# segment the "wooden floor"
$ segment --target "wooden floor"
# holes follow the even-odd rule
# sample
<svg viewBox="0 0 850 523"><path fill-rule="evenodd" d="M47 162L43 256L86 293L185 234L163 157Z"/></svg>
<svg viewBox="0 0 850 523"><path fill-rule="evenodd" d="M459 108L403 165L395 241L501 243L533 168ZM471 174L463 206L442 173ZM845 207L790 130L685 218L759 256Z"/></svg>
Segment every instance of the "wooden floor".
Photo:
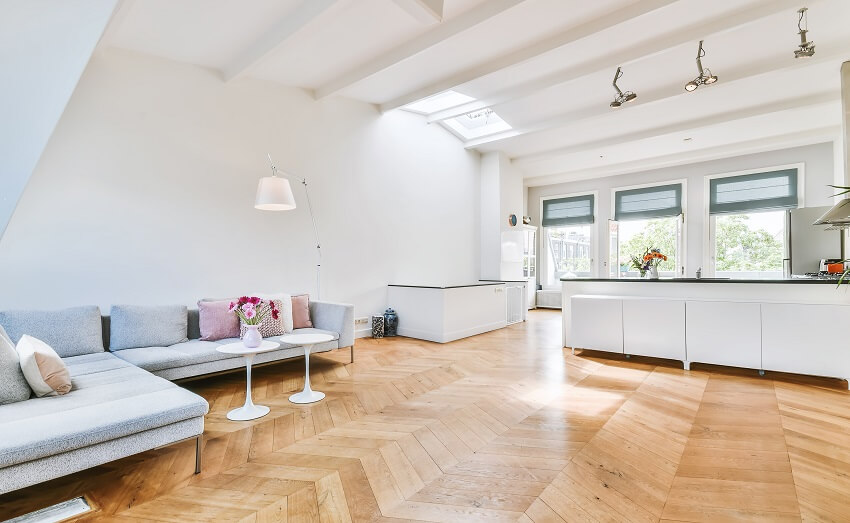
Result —
<svg viewBox="0 0 850 523"><path fill-rule="evenodd" d="M238 373L183 383L209 400L211 407L206 423L203 473L193 476L194 444L185 442L0 497L0 520L79 495L86 495L97 511L81 520L106 521L521 521L525 522L646 521L850 521L850 399L844 381L759 377L755 372L703 367L687 372L672 362L616 359L588 353L573 355L559 347L560 314L539 310L524 324L445 345L401 338L357 341L357 363L348 365L348 350L311 357L313 388L326 392L327 399L307 407L289 404L286 397L302 385L303 359L256 369L254 401L271 407L270 415L252 422L229 422L224 414L244 401L244 374Z"/></svg>

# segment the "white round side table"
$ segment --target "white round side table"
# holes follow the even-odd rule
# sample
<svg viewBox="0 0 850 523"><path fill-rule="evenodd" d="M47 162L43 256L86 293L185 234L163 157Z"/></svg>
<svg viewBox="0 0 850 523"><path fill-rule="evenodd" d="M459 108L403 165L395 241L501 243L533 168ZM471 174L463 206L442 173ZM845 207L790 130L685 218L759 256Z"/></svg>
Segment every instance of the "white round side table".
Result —
<svg viewBox="0 0 850 523"><path fill-rule="evenodd" d="M253 348L248 348L241 342L233 343L220 346L215 349L218 351L227 354L241 355L245 360L247 376L246 395L245 404L241 407L231 410L227 415L227 419L235 421L243 421L252 420L264 416L270 412L269 407L254 404L252 398L251 372L253 359L256 354L275 350L280 347L280 343L263 340L259 347Z"/></svg>
<svg viewBox="0 0 850 523"><path fill-rule="evenodd" d="M292 334L279 337L281 342L290 344L303 346L305 358L305 383L304 388L301 392L291 395L289 399L292 403L301 404L313 403L319 401L325 397L324 392L314 391L311 389L309 372L309 359L312 348L317 344L333 341L333 336L325 334Z"/></svg>

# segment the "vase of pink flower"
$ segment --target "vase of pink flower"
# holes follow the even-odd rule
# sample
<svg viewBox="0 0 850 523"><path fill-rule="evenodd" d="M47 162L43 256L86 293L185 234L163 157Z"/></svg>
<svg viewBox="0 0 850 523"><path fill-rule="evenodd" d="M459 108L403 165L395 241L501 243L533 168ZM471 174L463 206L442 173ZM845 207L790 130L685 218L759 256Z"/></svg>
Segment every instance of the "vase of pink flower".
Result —
<svg viewBox="0 0 850 523"><path fill-rule="evenodd" d="M230 303L230 311L235 313L246 328L243 338L243 344L249 348L256 348L260 346L262 342L262 335L259 331L259 328L265 318L270 314L276 321L279 317L279 311L272 300L265 301L257 297L242 296L236 301Z"/></svg>

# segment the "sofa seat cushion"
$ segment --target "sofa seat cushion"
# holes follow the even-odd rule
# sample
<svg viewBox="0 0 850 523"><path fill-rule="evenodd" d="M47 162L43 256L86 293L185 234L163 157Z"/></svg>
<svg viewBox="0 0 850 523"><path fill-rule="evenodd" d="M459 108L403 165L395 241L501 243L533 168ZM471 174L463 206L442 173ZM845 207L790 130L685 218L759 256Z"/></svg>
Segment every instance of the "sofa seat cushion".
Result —
<svg viewBox="0 0 850 523"><path fill-rule="evenodd" d="M205 415L208 410L208 403L201 397L108 354L94 354L103 358L78 357L65 359L74 385L71 393L61 396L48 396L0 406L0 467L5 467L115 439Z"/></svg>
<svg viewBox="0 0 850 523"><path fill-rule="evenodd" d="M165 347L150 347L126 349L113 353L118 357L141 368L151 372L235 357L238 355L220 353L216 349L221 343L196 340L192 340Z"/></svg>

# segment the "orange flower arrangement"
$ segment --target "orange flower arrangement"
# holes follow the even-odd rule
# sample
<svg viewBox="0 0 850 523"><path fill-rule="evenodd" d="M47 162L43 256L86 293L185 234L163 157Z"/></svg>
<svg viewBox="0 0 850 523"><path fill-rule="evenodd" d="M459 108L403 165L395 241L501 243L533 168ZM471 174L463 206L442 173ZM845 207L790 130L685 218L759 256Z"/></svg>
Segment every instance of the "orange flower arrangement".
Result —
<svg viewBox="0 0 850 523"><path fill-rule="evenodd" d="M667 256L659 252L654 250L644 255L644 262L647 262L654 259L659 259L665 261L667 261Z"/></svg>
<svg viewBox="0 0 850 523"><path fill-rule="evenodd" d="M651 268L658 266L661 262L668 260L667 256L661 253L659 249L653 249L647 248L642 256L631 256L631 265L634 269L638 270L642 278Z"/></svg>

